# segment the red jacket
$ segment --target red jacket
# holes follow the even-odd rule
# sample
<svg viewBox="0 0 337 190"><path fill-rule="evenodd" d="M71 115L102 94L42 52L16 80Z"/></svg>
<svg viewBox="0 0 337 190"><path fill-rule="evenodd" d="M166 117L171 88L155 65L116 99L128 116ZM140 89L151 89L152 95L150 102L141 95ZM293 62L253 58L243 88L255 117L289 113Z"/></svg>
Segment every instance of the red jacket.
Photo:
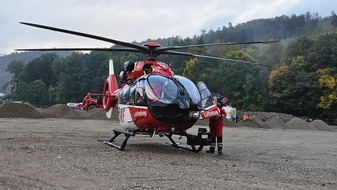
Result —
<svg viewBox="0 0 337 190"><path fill-rule="evenodd" d="M208 119L206 118L215 119L221 119L226 117L226 115L227 115L224 107L219 108L218 106L214 105L211 106L201 112L201 115L202 119Z"/></svg>
<svg viewBox="0 0 337 190"><path fill-rule="evenodd" d="M225 115L227 115L224 107L219 108L218 106L214 105L213 105L201 112L201 117L204 119L209 118L209 125L210 129L211 137L222 137L223 135L224 118L227 116Z"/></svg>

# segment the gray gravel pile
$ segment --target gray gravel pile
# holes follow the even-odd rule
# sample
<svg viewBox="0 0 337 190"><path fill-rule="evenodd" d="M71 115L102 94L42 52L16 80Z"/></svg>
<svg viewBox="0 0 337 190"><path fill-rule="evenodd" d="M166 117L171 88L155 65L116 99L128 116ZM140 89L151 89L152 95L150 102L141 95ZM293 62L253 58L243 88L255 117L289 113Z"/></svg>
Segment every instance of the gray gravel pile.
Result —
<svg viewBox="0 0 337 190"><path fill-rule="evenodd" d="M49 108L39 109L38 110L29 104L15 103L7 103L0 106L0 118L54 118L77 119L87 119L104 120L108 120L104 110L98 108L87 111L76 110L67 106L63 104L57 104L50 107ZM274 128L289 129L322 130L325 131L337 131L333 127L329 126L324 122L320 120L316 120L309 123L299 118L293 116L289 114L278 113L272 112L238 112L238 118L242 117L244 113L248 113L249 117L246 121L241 120L237 123L226 120L225 123L225 127L240 127L263 128L272 129ZM205 119L206 120L200 120L195 124L200 125L208 126L209 120ZM118 114L117 110L114 110L111 120L118 121Z"/></svg>
<svg viewBox="0 0 337 190"><path fill-rule="evenodd" d="M255 128L272 128L269 126L260 119L259 118L254 116L250 116L247 120L244 120L238 123L241 126Z"/></svg>
<svg viewBox="0 0 337 190"><path fill-rule="evenodd" d="M294 118L289 121L285 123L289 126L290 129L295 129L312 130L318 130L318 129L309 123L299 118Z"/></svg>
<svg viewBox="0 0 337 190"><path fill-rule="evenodd" d="M281 113L271 112L252 112L246 111L248 112L237 111L237 115L239 120L241 120L242 119L244 114L247 114L249 116L253 116L257 117L263 121L266 121L271 118L276 117L284 121L284 122L288 122L289 121L293 118L295 118L296 117L290 114Z"/></svg>
<svg viewBox="0 0 337 190"><path fill-rule="evenodd" d="M318 129L318 130L327 131L335 131L337 130L332 127L326 124L324 121L320 120L315 120L311 122L311 125Z"/></svg>
<svg viewBox="0 0 337 190"><path fill-rule="evenodd" d="M272 128L287 129L289 129L289 126L282 120L278 117L273 117L265 121L266 124Z"/></svg>

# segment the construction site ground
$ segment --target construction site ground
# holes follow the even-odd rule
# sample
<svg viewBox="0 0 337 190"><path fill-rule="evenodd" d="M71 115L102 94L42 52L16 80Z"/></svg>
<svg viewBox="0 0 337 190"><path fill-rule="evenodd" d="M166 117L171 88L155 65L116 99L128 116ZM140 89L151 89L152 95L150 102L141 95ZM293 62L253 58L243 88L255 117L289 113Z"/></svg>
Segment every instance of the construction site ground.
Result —
<svg viewBox="0 0 337 190"><path fill-rule="evenodd" d="M269 118L262 118L257 115L251 115L249 120L237 123L225 122L224 135L224 155L205 153L206 147L198 153L172 147L166 137L138 135L130 138L124 152L103 144L99 140L108 140L112 134L112 129L120 127L115 118L106 119L104 112L100 109L92 110L88 112L79 112L62 105L57 105L43 109L37 109L27 104L5 104L0 106L0 189L175 189L337 189L337 136L336 129L319 120L309 123L295 117L284 116L280 113ZM207 128L207 121L199 121L189 132L195 135L199 127ZM176 137L177 142L186 143L186 139Z"/></svg>

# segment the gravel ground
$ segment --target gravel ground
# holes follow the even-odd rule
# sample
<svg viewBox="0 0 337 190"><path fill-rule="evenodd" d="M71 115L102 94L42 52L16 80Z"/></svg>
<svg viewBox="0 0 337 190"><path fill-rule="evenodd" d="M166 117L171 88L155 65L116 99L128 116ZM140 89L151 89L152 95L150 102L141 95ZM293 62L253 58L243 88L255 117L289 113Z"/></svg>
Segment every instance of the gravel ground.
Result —
<svg viewBox="0 0 337 190"><path fill-rule="evenodd" d="M142 135L131 137L124 151L119 151L96 140L110 138L112 128L119 125L115 121L50 118L36 119L0 118L0 189L105 189L269 189L337 189L337 133L317 130L269 129L238 127L229 127L224 129L224 155L210 154L205 153L206 148L198 153L174 148L166 144L167 138L157 136L153 138ZM190 132L194 134L199 126L195 126Z"/></svg>

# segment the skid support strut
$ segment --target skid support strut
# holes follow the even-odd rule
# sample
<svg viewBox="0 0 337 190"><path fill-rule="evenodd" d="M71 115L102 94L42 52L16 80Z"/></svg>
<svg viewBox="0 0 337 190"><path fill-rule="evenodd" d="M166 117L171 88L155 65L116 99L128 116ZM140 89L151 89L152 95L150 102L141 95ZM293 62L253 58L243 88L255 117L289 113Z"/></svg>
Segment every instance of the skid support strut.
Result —
<svg viewBox="0 0 337 190"><path fill-rule="evenodd" d="M171 145L176 148L179 148L191 151L198 153L199 152L203 149L204 146L206 146L210 145L210 137L206 131L208 131L202 128L201 127L198 131L198 135L191 135L185 132L180 134L181 135L187 137L187 144L191 146L191 148L186 147L182 146L174 141L172 137L173 134L171 133L165 133L164 135L171 141ZM202 135L208 135L208 137L207 138L203 138Z"/></svg>
<svg viewBox="0 0 337 190"><path fill-rule="evenodd" d="M125 147L129 138L131 137L129 136L135 136L135 133L134 132L130 132L118 130L113 130L114 135L110 140L106 141L101 141L104 143L110 146L117 148L117 149L123 151ZM116 142L114 141L120 134L124 134L125 136L125 138L121 144L114 143Z"/></svg>

